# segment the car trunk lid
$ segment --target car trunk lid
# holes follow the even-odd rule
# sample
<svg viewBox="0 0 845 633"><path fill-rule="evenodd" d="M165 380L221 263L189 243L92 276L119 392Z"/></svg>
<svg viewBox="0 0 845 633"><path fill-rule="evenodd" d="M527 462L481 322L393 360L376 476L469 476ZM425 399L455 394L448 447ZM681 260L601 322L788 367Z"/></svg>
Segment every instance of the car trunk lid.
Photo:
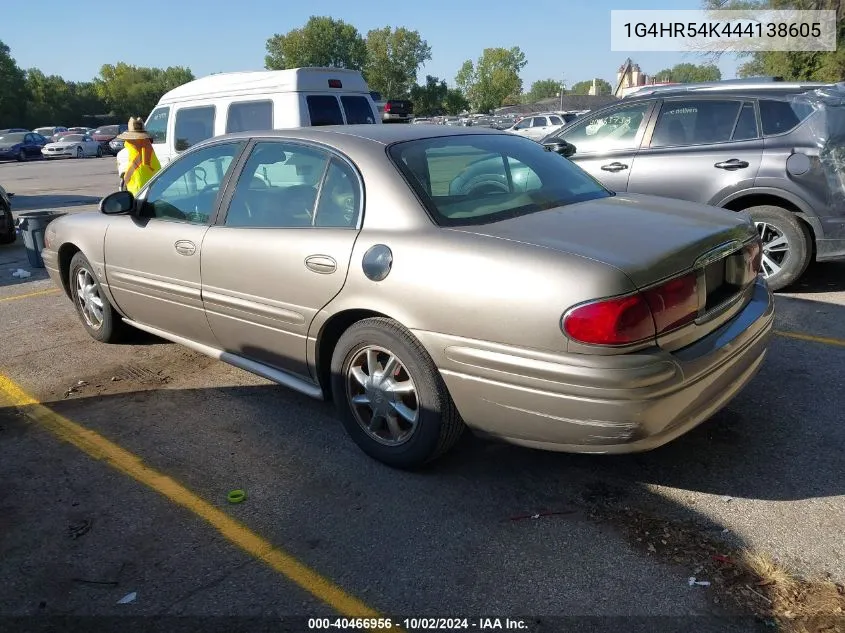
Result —
<svg viewBox="0 0 845 633"><path fill-rule="evenodd" d="M410 115L413 111L412 102L405 100L388 100L385 105L385 112L397 115Z"/></svg>

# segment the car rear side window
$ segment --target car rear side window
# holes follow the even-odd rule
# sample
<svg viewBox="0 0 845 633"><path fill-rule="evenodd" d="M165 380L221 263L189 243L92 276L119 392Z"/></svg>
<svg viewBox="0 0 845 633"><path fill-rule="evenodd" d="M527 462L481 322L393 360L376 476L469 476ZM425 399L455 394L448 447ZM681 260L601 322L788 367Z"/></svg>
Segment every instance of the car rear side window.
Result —
<svg viewBox="0 0 845 633"><path fill-rule="evenodd" d="M720 143L730 141L742 105L741 101L725 100L680 100L664 102L654 132L651 147L696 145Z"/></svg>
<svg viewBox="0 0 845 633"><path fill-rule="evenodd" d="M227 118L226 133L267 130L273 129L273 102L269 100L262 101L242 102L235 102L229 105Z"/></svg>
<svg viewBox="0 0 845 633"><path fill-rule="evenodd" d="M555 116L551 116L550 115L549 120L552 125L561 125L564 123L563 122L560 117Z"/></svg>
<svg viewBox="0 0 845 633"><path fill-rule="evenodd" d="M167 137L167 131L170 107L161 107L155 109L150 115L145 125L146 131L153 136L153 143L158 144L166 143Z"/></svg>
<svg viewBox="0 0 845 633"><path fill-rule="evenodd" d="M758 137L758 132L755 111L752 103L745 103L742 108L733 133L732 140L737 141L755 139Z"/></svg>
<svg viewBox="0 0 845 633"><path fill-rule="evenodd" d="M348 124L374 124L375 120L370 103L365 97L359 96L342 96L341 100Z"/></svg>
<svg viewBox="0 0 845 633"><path fill-rule="evenodd" d="M547 126L547 121L545 117L535 117L533 122L532 127L543 127Z"/></svg>
<svg viewBox="0 0 845 633"><path fill-rule="evenodd" d="M175 149L180 152L214 135L214 123L216 111L215 106L200 106L202 107L182 108L177 110L175 121Z"/></svg>
<svg viewBox="0 0 845 633"><path fill-rule="evenodd" d="M339 104L337 98L332 95L311 95L306 97L310 120L312 126L341 125L344 123Z"/></svg>
<svg viewBox="0 0 845 633"><path fill-rule="evenodd" d="M808 104L766 99L761 99L759 103L761 123L763 132L765 136L780 134L790 131L812 114L813 110Z"/></svg>

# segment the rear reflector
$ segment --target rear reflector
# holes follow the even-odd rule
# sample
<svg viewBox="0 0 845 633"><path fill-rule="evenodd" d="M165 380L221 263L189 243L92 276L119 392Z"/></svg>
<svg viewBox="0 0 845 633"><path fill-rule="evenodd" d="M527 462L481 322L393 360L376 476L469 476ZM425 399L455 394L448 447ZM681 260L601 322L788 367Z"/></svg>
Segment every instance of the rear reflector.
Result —
<svg viewBox="0 0 845 633"><path fill-rule="evenodd" d="M335 79L328 79L328 84L330 88L342 88L342 84L341 80Z"/></svg>

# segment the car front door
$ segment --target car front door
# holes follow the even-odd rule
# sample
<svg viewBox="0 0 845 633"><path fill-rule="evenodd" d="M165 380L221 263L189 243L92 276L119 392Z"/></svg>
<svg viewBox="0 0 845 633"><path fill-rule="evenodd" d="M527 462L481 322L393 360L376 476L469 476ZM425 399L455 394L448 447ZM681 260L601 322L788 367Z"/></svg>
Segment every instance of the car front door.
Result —
<svg viewBox="0 0 845 633"><path fill-rule="evenodd" d="M551 130L549 126L547 117L543 116L536 116L533 120L531 128L528 129L526 135L533 140L540 140L549 134Z"/></svg>
<svg viewBox="0 0 845 633"><path fill-rule="evenodd" d="M737 99L695 97L691 98L667 99L662 104L653 129L647 132L629 178L627 191L681 199L708 204L717 204L732 193L751 187L762 162L763 142L758 128L754 102Z"/></svg>
<svg viewBox="0 0 845 633"><path fill-rule="evenodd" d="M244 147L244 143L229 141L208 146L189 154L163 171L140 192L135 215L115 216L107 229L105 239L105 268L108 285L118 308L132 320L205 344L214 345L215 341L204 313L201 296L201 255L204 239L216 210L219 196L232 165Z"/></svg>
<svg viewBox="0 0 845 633"><path fill-rule="evenodd" d="M611 190L625 193L628 188L628 179L654 106L654 100L631 103L598 113L592 116L586 115L571 126L560 131L555 137L565 140L575 146L575 154L569 158Z"/></svg>
<svg viewBox="0 0 845 633"><path fill-rule="evenodd" d="M518 122L511 130L514 133L519 134L525 136L529 133L532 126L533 117L527 117Z"/></svg>
<svg viewBox="0 0 845 633"><path fill-rule="evenodd" d="M28 157L41 156L41 152L42 146L38 143L36 135L32 133L30 133L25 136L24 143L24 150Z"/></svg>
<svg viewBox="0 0 845 633"><path fill-rule="evenodd" d="M266 140L255 144L225 205L227 210L205 236L202 254L202 293L208 321L223 350L305 377L310 378L306 356L309 327L314 317L343 288L363 209L362 187L355 170L345 159L324 149L296 142Z"/></svg>

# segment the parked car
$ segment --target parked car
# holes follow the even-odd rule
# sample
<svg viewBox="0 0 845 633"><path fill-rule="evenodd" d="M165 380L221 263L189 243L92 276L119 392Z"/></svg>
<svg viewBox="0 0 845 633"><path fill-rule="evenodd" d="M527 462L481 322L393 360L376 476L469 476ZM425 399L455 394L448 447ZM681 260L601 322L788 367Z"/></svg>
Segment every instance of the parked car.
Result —
<svg viewBox="0 0 845 633"><path fill-rule="evenodd" d="M99 158L104 154L101 145L90 136L81 134L66 134L60 137L58 141L46 144L42 150L42 155L46 158L70 157L79 158L94 156Z"/></svg>
<svg viewBox="0 0 845 633"><path fill-rule="evenodd" d="M102 126L93 131L90 135L92 139L98 143L103 153L116 155L119 150L114 151L111 146L111 141L117 136L128 129L128 124L115 124Z"/></svg>
<svg viewBox="0 0 845 633"><path fill-rule="evenodd" d="M811 261L845 260L845 207L841 177L837 175L836 160L823 158L841 151L845 127L836 116L826 116L830 106L803 85L728 82L722 87L710 85L701 89L664 87L644 97L633 96L582 117L541 141L565 140L576 148L571 159L613 191L658 195L749 212L754 219L764 242L763 269L773 291L788 287L800 278ZM845 104L845 88L831 88L832 102Z"/></svg>
<svg viewBox="0 0 845 633"><path fill-rule="evenodd" d="M537 141L560 129L565 124L564 120L560 115L554 114L540 114L538 115L528 116L519 120L511 127L506 129L507 132L517 134Z"/></svg>
<svg viewBox="0 0 845 633"><path fill-rule="evenodd" d="M60 133L66 132L67 128L63 126L48 126L44 127L35 128L33 131L46 139L47 143L51 141L53 136Z"/></svg>
<svg viewBox="0 0 845 633"><path fill-rule="evenodd" d="M123 139L115 138L109 142L109 149L111 154L117 156L119 152L123 149L125 145L125 141Z"/></svg>
<svg viewBox="0 0 845 633"><path fill-rule="evenodd" d="M13 132L0 135L0 160L10 160L15 159L19 161L24 161L34 157L40 157L42 148L47 141L41 136L33 132Z"/></svg>
<svg viewBox="0 0 845 633"><path fill-rule="evenodd" d="M388 123L409 123L413 117L413 103L408 100L392 99L386 101L384 105L382 117L383 122Z"/></svg>
<svg viewBox="0 0 845 633"><path fill-rule="evenodd" d="M17 236L14 217L12 213L11 204L11 199L14 194L8 193L0 184L0 244L9 244L15 242Z"/></svg>
<svg viewBox="0 0 845 633"><path fill-rule="evenodd" d="M15 132L27 132L31 131L23 128L8 128L6 129L0 129L0 134L10 133Z"/></svg>
<svg viewBox="0 0 845 633"><path fill-rule="evenodd" d="M773 297L759 273L760 239L747 215L663 198L612 193L571 162L532 141L491 129L426 126L361 125L238 133L200 142L158 172L138 193L116 192L100 201L100 214L68 214L47 225L43 255L48 274L73 302L84 328L98 342L118 341L131 325L318 398L332 398L347 432L367 454L395 467L417 467L454 446L465 427L518 444L563 451L613 453L647 450L673 440L714 414L742 390L762 365L772 327ZM495 194L469 186L451 195L451 184L472 160L515 161L529 171L529 185Z"/></svg>
<svg viewBox="0 0 845 633"><path fill-rule="evenodd" d="M349 69L310 67L271 71L221 73L194 80L165 93L145 123L145 128L153 137L154 150L162 165L193 145L211 137L235 132L315 126L381 123L367 84L359 71Z"/></svg>
<svg viewBox="0 0 845 633"><path fill-rule="evenodd" d="M80 134L85 134L89 135L94 132L94 128L84 127L71 127L67 129L67 133Z"/></svg>

